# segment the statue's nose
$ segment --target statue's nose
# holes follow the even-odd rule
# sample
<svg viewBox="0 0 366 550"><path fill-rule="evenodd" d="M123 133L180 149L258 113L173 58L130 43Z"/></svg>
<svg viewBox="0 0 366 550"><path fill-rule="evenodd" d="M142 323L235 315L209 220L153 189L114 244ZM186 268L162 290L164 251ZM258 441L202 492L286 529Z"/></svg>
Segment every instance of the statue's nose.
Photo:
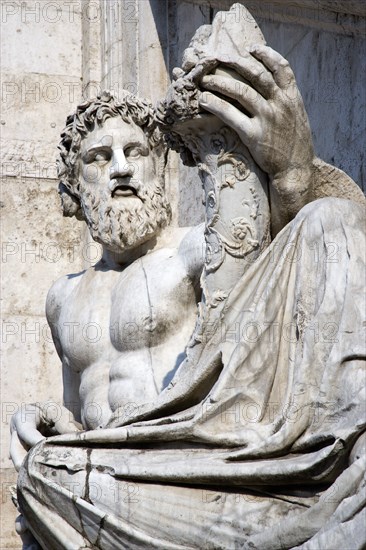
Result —
<svg viewBox="0 0 366 550"><path fill-rule="evenodd" d="M122 149L115 149L113 152L112 162L112 166L110 168L110 179L114 179L119 177L132 176L133 174L133 168L132 164L128 162Z"/></svg>

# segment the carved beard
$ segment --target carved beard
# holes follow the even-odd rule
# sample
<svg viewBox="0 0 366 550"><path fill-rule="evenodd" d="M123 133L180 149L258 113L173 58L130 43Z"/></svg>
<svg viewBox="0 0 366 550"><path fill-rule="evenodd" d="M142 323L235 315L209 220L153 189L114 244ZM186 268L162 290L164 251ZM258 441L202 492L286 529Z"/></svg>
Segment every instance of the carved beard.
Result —
<svg viewBox="0 0 366 550"><path fill-rule="evenodd" d="M110 251L119 252L133 248L147 241L170 221L170 208L165 193L163 185L156 183L139 187L138 198L113 198L105 192L96 193L83 189L81 193L81 200L83 212L92 237L96 241L107 247Z"/></svg>

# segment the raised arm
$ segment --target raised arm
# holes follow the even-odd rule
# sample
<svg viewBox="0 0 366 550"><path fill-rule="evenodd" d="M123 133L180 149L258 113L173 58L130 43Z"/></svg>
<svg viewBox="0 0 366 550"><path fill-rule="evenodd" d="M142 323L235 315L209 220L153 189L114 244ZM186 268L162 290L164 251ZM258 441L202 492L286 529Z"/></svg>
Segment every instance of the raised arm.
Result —
<svg viewBox="0 0 366 550"><path fill-rule="evenodd" d="M270 186L272 227L272 232L276 233L293 218L305 204L323 196L334 196L362 200L362 193L355 183L341 171L330 166L315 157L310 127L301 95L297 86L294 74L287 60L271 48L263 45L253 45L239 57L217 59L220 63L214 74L203 77L201 86L205 90L200 99L201 107L214 114L235 130L261 169L268 174Z"/></svg>

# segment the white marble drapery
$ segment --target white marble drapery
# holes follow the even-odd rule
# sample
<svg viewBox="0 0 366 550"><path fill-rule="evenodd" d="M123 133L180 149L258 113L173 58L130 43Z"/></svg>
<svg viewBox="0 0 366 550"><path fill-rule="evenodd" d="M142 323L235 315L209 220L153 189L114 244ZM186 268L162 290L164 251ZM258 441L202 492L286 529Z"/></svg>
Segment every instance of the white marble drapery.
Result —
<svg viewBox="0 0 366 550"><path fill-rule="evenodd" d="M19 505L43 548L70 548L92 548L111 549L116 547L181 549L186 548L324 548L324 540L331 540L334 547L346 547L348 529L361 549L365 541L362 525L362 477L364 458L359 450L349 459L353 446L365 428L364 376L365 344L365 298L362 289L365 264L365 238L363 232L364 207L348 200L329 198L310 203L287 225L231 291L221 318L208 341L197 347L177 372L172 385L160 397L141 422L119 421L126 426L52 438L32 450L19 477ZM137 488L136 501L115 497L127 485ZM187 529L191 519L195 518L194 527Z"/></svg>

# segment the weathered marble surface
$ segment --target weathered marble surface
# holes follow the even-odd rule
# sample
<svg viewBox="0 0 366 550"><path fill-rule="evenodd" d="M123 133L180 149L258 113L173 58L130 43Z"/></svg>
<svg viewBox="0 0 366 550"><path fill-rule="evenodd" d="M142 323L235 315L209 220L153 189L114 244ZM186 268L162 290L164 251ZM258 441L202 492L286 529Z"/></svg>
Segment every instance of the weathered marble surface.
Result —
<svg viewBox="0 0 366 550"><path fill-rule="evenodd" d="M55 284L48 297L48 314L57 348L64 364L66 405L76 405L75 420L61 406L64 417L52 418L47 407L36 407L27 424L18 416L13 421L13 458L19 467L22 457L19 439L34 447L19 472L19 504L30 529L44 548L197 548L340 548L350 541L360 548L364 545L362 514L363 433L364 429L364 296L360 287L364 272L363 196L349 177L315 158L307 119L290 67L274 52L262 46L243 52L255 23L246 12L244 32L228 13L197 34L159 112L159 120L173 147L180 148L185 160L199 166L206 200L206 256L202 256L202 228L181 232L168 228L169 213L160 176L164 150L152 123L149 106L127 99L118 106L107 95L98 105L101 125L85 130L85 111L96 111L95 102L80 107L64 136L61 172L64 214L84 216L94 238L104 246L104 261L88 271ZM72 342L61 335L62 318L86 322L92 320L111 330L96 346L86 345L79 333ZM121 329L134 322L139 329L139 339L125 338ZM202 295L197 320L193 312L197 301L197 280L202 270ZM146 219L139 200L150 201L159 200ZM95 403L102 413L91 418L87 413ZM98 165L98 179L91 179L89 167ZM114 306L122 317L114 331ZM264 99L247 95L265 88ZM42 434L65 433L41 442ZM126 210L122 223L113 222ZM255 68L262 66L262 82ZM219 99L203 89L222 94ZM80 420L85 431L77 432ZM239 52L230 58L235 45Z"/></svg>

